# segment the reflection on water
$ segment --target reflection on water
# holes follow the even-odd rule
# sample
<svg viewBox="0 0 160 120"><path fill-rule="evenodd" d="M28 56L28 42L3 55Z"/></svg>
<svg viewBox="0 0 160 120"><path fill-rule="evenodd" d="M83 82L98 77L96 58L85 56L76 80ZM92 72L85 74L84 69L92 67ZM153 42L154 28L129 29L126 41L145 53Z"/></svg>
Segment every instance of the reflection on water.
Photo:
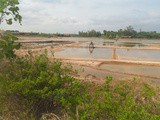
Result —
<svg viewBox="0 0 160 120"><path fill-rule="evenodd" d="M118 57L116 52L116 48L111 49L113 50L112 55L112 59L117 59Z"/></svg>
<svg viewBox="0 0 160 120"><path fill-rule="evenodd" d="M92 52L91 54L88 48L66 48L64 51L58 52L55 53L55 56L67 57L71 58L69 57L86 58L90 58L101 59L99 58L106 59L110 59L112 55L112 50L110 49L106 49L102 48L102 49L100 48L96 48L92 50Z"/></svg>
<svg viewBox="0 0 160 120"><path fill-rule="evenodd" d="M102 41L94 41L94 46L111 46L126 47L130 47L135 48L146 47L158 45L157 46L159 45L154 43L149 42L151 43L147 42L149 43L144 43L140 41L130 41L128 42L120 40L106 40ZM90 41L86 41L84 42L80 42L80 45L83 46L89 46L90 45Z"/></svg>
<svg viewBox="0 0 160 120"><path fill-rule="evenodd" d="M94 48L94 44L91 40L91 42L89 46L89 50L90 54L92 54L95 47Z"/></svg>
<svg viewBox="0 0 160 120"><path fill-rule="evenodd" d="M94 47L89 47L89 51L91 55L92 54L94 50Z"/></svg>
<svg viewBox="0 0 160 120"><path fill-rule="evenodd" d="M103 42L103 46L114 46L114 42Z"/></svg>
<svg viewBox="0 0 160 120"><path fill-rule="evenodd" d="M124 47L138 47L136 48L142 47L146 47L147 45L140 43L135 43L131 42L133 43L127 42L123 42L121 43L117 46Z"/></svg>
<svg viewBox="0 0 160 120"><path fill-rule="evenodd" d="M114 42L103 42L102 45L99 43L98 46L113 46L124 47L130 47L134 48L134 47L136 48L145 47L149 46L141 43L136 43L130 42L132 43L126 42L122 42L116 41ZM85 46L84 42L82 46ZM86 44L87 46L87 43Z"/></svg>

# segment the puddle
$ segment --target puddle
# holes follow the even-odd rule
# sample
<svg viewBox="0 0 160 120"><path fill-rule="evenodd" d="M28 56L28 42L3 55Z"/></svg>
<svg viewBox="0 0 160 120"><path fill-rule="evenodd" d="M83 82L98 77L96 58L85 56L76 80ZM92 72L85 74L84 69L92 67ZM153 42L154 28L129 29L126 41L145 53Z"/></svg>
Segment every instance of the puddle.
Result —
<svg viewBox="0 0 160 120"><path fill-rule="evenodd" d="M103 42L103 46L114 46L115 45L114 42Z"/></svg>
<svg viewBox="0 0 160 120"><path fill-rule="evenodd" d="M149 46L141 43L125 42L121 42L123 43L119 43L118 46L121 47L133 47L138 48L142 47L146 47Z"/></svg>

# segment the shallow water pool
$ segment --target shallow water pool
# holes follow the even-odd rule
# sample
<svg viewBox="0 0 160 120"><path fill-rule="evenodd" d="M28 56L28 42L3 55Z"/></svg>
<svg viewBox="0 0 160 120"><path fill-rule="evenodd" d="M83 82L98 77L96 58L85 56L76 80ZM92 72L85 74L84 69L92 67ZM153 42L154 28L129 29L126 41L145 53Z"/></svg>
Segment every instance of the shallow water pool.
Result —
<svg viewBox="0 0 160 120"><path fill-rule="evenodd" d="M63 51L54 53L56 54L54 55L59 57L76 58L87 58L104 59L112 59L123 60L127 60L144 61L153 61L160 62L160 50L137 50L121 49L117 49L101 48L97 48L90 50L92 49L86 48L67 48Z"/></svg>

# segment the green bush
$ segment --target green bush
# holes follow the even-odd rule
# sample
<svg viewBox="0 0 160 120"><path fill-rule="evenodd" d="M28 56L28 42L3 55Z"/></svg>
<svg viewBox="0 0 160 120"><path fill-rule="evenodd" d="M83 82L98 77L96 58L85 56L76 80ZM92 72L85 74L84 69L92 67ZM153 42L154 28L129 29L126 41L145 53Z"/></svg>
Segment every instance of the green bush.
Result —
<svg viewBox="0 0 160 120"><path fill-rule="evenodd" d="M20 48L20 44L18 43L13 42L18 39L18 38L14 36L11 34L6 34L8 35L3 35L0 39L0 59L2 59L6 58L11 60L12 59L16 57L15 53L14 52L15 49L19 49Z"/></svg>
<svg viewBox="0 0 160 120"><path fill-rule="evenodd" d="M106 83L102 85L98 86L100 85L92 86L92 93L94 88L94 93L90 95L90 102L84 105L84 110L81 115L82 120L96 120L94 119L103 120L159 120L160 118L160 102L158 96L159 95L157 89L153 87L145 82L141 82L140 80L135 80L125 81L114 83L116 82L112 81L112 77L107 77L106 79Z"/></svg>
<svg viewBox="0 0 160 120"><path fill-rule="evenodd" d="M25 119L40 119L41 115L47 113L54 113L61 117L64 114L68 114L69 119L92 120L98 119L99 120L137 120L145 119L146 120L160 120L160 104L157 89L160 89L151 86L145 82L141 82L138 80L122 81L116 82L112 81L112 77L107 77L105 84L99 85L92 83L85 83L78 80L71 76L71 69L63 65L60 61L50 62L45 54L35 58L26 57L28 58L17 58L11 61L7 61L5 60L1 61L0 76L0 116L7 116L10 112L10 115Z"/></svg>
<svg viewBox="0 0 160 120"><path fill-rule="evenodd" d="M8 97L10 98L17 99L22 108L27 111L30 115L33 114L36 116L40 117L42 113L53 112L64 111L69 114L72 118L74 118L76 113L76 107L84 102L85 100L86 89L84 85L79 81L74 78L70 75L70 70L67 66L62 68L62 63L58 61L51 63L45 55L42 55L32 60L30 59L15 59L14 63L13 61L7 64L7 69L5 65L1 70L0 73L0 82L2 91L1 96L3 96L4 100L4 101L8 102ZM11 106L6 106L9 107Z"/></svg>

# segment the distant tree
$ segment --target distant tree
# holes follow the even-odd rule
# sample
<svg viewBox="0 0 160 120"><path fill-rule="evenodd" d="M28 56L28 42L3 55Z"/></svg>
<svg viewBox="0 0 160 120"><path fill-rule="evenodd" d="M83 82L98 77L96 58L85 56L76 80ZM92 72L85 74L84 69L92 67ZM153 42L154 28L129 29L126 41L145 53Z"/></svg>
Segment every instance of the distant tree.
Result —
<svg viewBox="0 0 160 120"><path fill-rule="evenodd" d="M124 32L123 29L119 29L121 30L118 30L118 34L120 38L121 37L124 36Z"/></svg>
<svg viewBox="0 0 160 120"><path fill-rule="evenodd" d="M96 37L96 33L97 34L95 30L90 30L92 31L88 31L88 36L91 37Z"/></svg>
<svg viewBox="0 0 160 120"><path fill-rule="evenodd" d="M107 31L105 30L103 30L103 34L106 35Z"/></svg>
<svg viewBox="0 0 160 120"><path fill-rule="evenodd" d="M124 31L124 35L127 36L135 37L137 33L132 26L130 26L126 27L126 29Z"/></svg>
<svg viewBox="0 0 160 120"><path fill-rule="evenodd" d="M21 15L19 15L19 7L18 9L19 1L17 0L0 0L0 24L5 21L6 21L7 24L10 25L14 22L12 21L19 21L17 22L21 23L22 19Z"/></svg>
<svg viewBox="0 0 160 120"><path fill-rule="evenodd" d="M82 32L84 31L80 32L79 31L79 36L82 37L100 37L101 36L101 32L98 32L94 30L90 30L92 31Z"/></svg>

